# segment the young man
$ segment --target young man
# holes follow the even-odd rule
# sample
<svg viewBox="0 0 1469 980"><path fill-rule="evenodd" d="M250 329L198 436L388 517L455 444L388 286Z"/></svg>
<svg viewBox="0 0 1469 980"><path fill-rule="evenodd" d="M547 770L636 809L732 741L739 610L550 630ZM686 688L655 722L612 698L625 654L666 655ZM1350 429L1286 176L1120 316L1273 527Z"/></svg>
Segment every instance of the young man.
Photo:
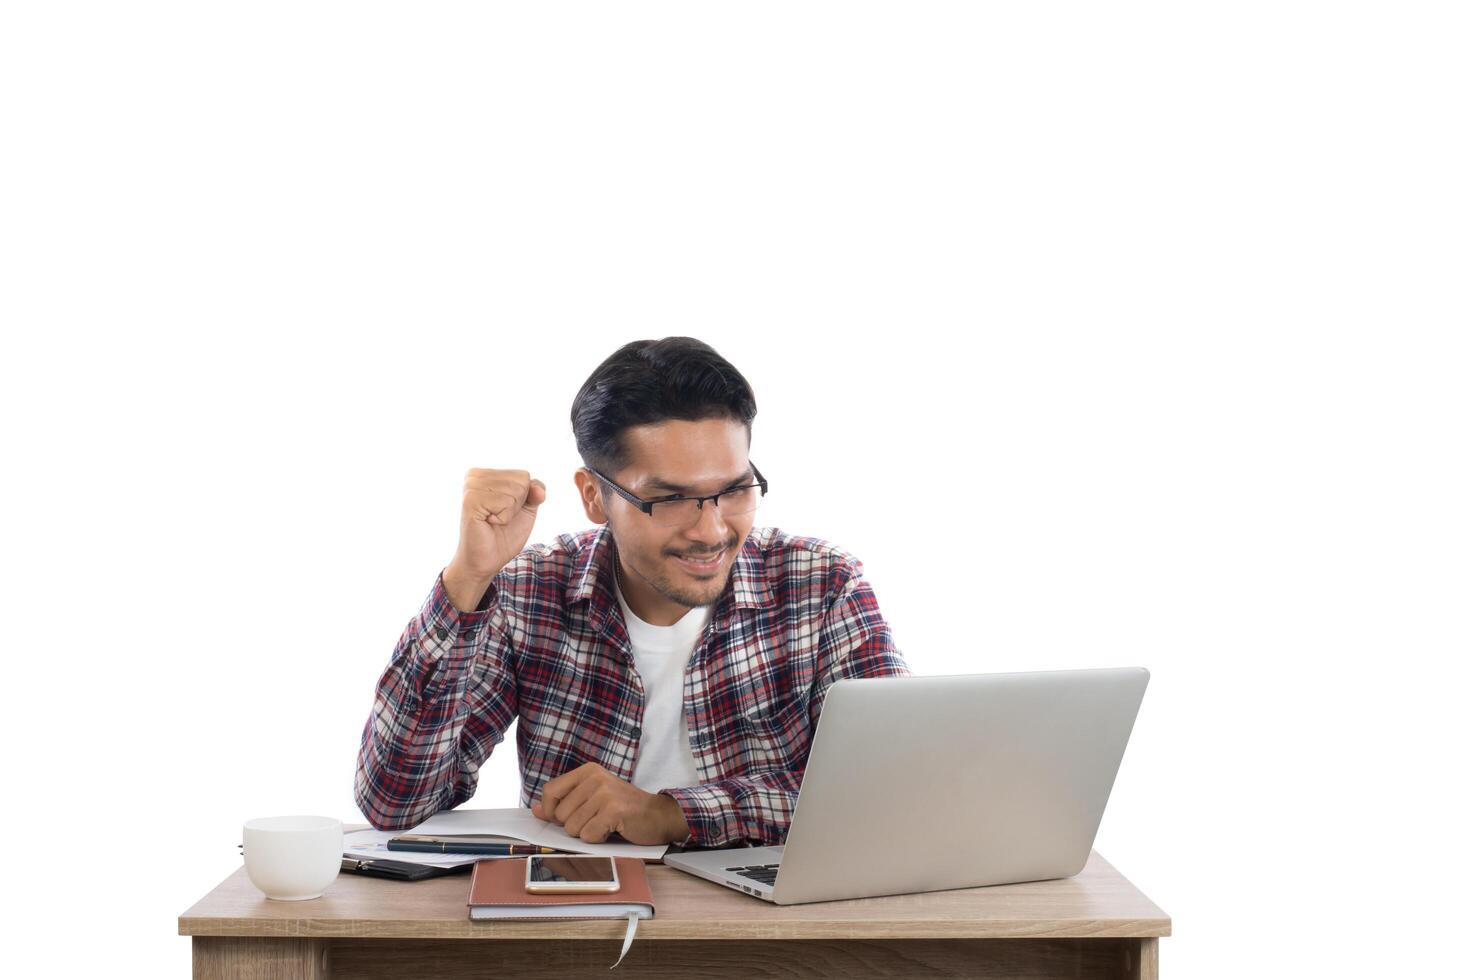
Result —
<svg viewBox="0 0 1469 980"><path fill-rule="evenodd" d="M472 798L480 767L517 716L522 805L589 843L615 834L630 842L708 847L783 843L827 688L837 678L910 674L856 558L820 539L753 527L756 508L769 483L748 457L756 402L745 378L710 347L690 337L628 343L597 367L575 398L570 416L583 467L574 477L587 517L602 526L526 547L547 487L524 470L471 469L465 479L459 547L420 611L403 632L378 686L358 757L354 797L371 824L381 830L403 830Z"/></svg>

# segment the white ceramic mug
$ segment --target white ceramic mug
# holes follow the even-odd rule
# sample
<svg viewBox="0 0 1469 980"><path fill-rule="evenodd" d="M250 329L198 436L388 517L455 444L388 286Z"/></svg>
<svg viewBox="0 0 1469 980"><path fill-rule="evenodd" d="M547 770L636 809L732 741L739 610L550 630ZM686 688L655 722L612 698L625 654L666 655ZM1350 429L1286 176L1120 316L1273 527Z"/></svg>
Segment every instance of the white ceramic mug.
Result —
<svg viewBox="0 0 1469 980"><path fill-rule="evenodd" d="M343 824L336 818L317 816L280 816L248 820L243 827L244 863L249 880L269 898L290 901L319 898L339 874L343 852Z"/></svg>

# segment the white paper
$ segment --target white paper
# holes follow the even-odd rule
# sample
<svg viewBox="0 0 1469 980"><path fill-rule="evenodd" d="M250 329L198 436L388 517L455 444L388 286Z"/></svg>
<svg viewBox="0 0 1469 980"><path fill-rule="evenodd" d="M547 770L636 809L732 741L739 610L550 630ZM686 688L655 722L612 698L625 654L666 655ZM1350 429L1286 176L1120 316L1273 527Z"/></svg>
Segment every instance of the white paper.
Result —
<svg viewBox="0 0 1469 980"><path fill-rule="evenodd" d="M568 835L560 825L536 818L529 808L492 808L488 809L459 809L445 811L402 833L439 836L475 834L496 834L514 837L530 843L572 853L614 857L633 857L645 860L661 860L669 845L642 845L623 843L593 844Z"/></svg>

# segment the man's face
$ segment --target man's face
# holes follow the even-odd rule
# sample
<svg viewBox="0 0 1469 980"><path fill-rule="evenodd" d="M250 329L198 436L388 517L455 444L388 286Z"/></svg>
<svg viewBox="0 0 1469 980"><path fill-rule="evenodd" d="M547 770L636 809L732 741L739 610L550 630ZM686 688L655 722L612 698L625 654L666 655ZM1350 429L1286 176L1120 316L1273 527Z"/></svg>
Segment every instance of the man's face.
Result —
<svg viewBox="0 0 1469 980"><path fill-rule="evenodd" d="M728 583L733 561L755 521L756 512L730 516L706 502L696 522L685 527L663 527L609 488L605 509L601 497L601 481L584 469L575 475L589 518L608 524L622 561L624 592L638 614L714 604ZM642 500L677 494L688 496L713 494L733 486L754 483L748 456L747 430L742 423L725 418L694 422L675 420L627 429L622 435L633 461L620 472L606 474ZM716 560L710 568L689 564L680 558Z"/></svg>

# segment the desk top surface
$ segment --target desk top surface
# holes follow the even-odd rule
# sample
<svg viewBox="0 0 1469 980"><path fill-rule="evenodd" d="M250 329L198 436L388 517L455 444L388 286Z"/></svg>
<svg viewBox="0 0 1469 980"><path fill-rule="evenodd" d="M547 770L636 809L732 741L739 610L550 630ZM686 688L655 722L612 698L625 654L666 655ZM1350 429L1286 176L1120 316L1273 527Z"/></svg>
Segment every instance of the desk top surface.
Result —
<svg viewBox="0 0 1469 980"><path fill-rule="evenodd" d="M1171 936L1171 919L1093 850L1083 871L1072 878L905 895L777 906L659 864L647 865L656 916L639 924L639 939L827 939L1157 937ZM469 921L467 904L469 874L461 873L411 883L345 873L340 874L320 899L280 902L265 898L250 882L242 866L179 917L179 934L194 936L459 939L464 938L537 939L617 939L625 929L625 919L548 922Z"/></svg>

